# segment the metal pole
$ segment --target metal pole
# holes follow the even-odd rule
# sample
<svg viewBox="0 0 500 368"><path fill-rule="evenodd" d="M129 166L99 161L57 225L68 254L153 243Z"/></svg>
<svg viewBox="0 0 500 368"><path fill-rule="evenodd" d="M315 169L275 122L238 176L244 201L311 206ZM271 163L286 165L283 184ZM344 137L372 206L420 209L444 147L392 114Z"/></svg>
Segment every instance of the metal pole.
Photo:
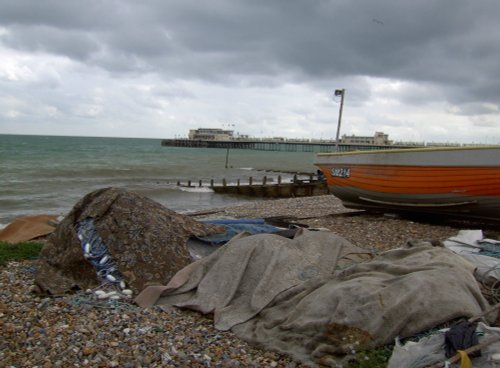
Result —
<svg viewBox="0 0 500 368"><path fill-rule="evenodd" d="M335 90L335 96L341 95L341 99L339 111L338 122L336 136L335 150L339 152L339 139L341 123L343 106L344 99L345 89Z"/></svg>

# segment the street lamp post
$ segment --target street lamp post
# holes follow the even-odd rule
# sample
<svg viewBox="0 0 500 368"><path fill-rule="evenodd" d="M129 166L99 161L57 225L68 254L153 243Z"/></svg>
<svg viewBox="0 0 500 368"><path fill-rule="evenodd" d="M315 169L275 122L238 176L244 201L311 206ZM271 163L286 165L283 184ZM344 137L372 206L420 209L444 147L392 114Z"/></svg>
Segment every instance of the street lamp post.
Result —
<svg viewBox="0 0 500 368"><path fill-rule="evenodd" d="M338 122L336 136L335 150L339 152L339 137L341 124L343 105L344 99L345 89L336 89L334 95L337 96L341 96L340 106L339 111Z"/></svg>

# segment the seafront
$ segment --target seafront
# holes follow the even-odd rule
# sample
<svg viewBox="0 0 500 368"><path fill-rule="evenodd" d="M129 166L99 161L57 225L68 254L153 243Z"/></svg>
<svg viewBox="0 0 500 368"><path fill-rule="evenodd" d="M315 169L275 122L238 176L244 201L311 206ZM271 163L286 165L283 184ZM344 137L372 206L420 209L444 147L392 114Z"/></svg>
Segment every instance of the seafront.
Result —
<svg viewBox="0 0 500 368"><path fill-rule="evenodd" d="M215 330L212 318L193 311L158 306L145 310L125 301L112 303L97 300L82 290L75 294L46 297L37 296L31 293L37 261L11 262L1 269L0 280L3 290L0 296L0 324L5 338L1 350L1 358L6 366L62 367L74 364L85 366L124 367L160 367L164 366L175 367L189 366L194 367L303 367L285 355L259 349L237 338L232 332ZM330 195L322 196L260 201L239 205L188 213L193 219L228 218L266 218L275 222L294 223L313 228L326 228L342 236L354 244L378 252L399 247L409 240L426 240L441 241L455 235L461 228L460 224L436 224L380 215L368 215L362 212L346 209L338 199ZM498 232L486 230L485 234L492 237L499 236Z"/></svg>

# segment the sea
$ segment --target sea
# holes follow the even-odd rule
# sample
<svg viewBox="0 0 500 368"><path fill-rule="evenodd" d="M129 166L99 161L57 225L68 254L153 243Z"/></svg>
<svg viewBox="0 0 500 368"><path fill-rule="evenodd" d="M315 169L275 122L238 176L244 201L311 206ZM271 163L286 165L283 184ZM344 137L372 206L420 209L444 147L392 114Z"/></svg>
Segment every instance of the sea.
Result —
<svg viewBox="0 0 500 368"><path fill-rule="evenodd" d="M224 178L230 184L238 181L245 185L251 176L255 184L266 176L269 182L276 181L280 174L284 182L291 180L294 172L317 172L313 164L315 154L311 152L264 151L243 149L229 149L172 147L161 146L161 139L82 137L18 135L0 135L0 229L19 216L42 214L65 216L81 197L95 190L107 187L119 187L144 195L179 213L204 210L255 201L255 198L213 193L208 184L212 178L217 186ZM188 181L192 182L193 187L185 187ZM200 179L203 185L199 187Z"/></svg>

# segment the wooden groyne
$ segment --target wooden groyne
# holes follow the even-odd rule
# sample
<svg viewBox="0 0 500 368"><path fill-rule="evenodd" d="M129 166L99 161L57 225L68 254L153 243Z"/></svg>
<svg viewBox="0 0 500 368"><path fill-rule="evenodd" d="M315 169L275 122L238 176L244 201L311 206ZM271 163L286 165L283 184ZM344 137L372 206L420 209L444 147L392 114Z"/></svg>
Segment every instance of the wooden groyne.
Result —
<svg viewBox="0 0 500 368"><path fill-rule="evenodd" d="M315 177L311 174L308 179L299 179L296 175L291 182L285 183L281 181L281 176L278 177L276 182L272 181L266 176L257 182L251 177L248 180L248 184L242 184L239 178L235 184L228 184L226 179L222 179L221 184L215 184L214 179L210 180L208 187L216 193L249 196L254 197L281 198L302 197L328 194L328 188L325 180ZM208 186L200 180L194 184L191 180L184 184L180 182L176 182L178 186L194 188Z"/></svg>

